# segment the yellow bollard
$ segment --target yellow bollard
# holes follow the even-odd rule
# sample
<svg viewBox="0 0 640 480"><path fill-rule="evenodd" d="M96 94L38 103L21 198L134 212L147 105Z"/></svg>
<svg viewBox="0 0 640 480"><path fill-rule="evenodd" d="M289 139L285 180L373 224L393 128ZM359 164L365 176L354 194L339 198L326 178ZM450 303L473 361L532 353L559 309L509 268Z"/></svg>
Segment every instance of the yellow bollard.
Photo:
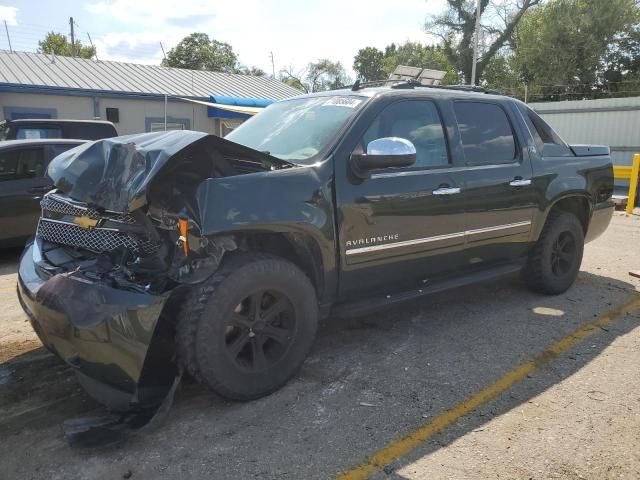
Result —
<svg viewBox="0 0 640 480"><path fill-rule="evenodd" d="M626 214L632 214L635 204L636 197L636 193L638 189L638 185L640 173L640 154L635 154L634 156L633 163L631 169L630 181L629 186L629 192L626 210Z"/></svg>

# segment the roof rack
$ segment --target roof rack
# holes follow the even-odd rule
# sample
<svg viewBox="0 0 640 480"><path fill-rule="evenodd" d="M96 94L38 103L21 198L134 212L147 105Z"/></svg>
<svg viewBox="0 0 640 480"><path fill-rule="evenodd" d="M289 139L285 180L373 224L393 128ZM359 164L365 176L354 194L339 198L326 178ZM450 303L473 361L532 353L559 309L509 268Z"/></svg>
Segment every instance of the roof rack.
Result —
<svg viewBox="0 0 640 480"><path fill-rule="evenodd" d="M493 89L488 89L480 86L464 85L426 85L414 79L404 80L380 80L376 81L362 82L358 79L351 87L351 90L355 91L370 87L385 86L389 84L391 89L412 89L418 87L426 88L443 89L473 92L489 94L502 95L502 93Z"/></svg>

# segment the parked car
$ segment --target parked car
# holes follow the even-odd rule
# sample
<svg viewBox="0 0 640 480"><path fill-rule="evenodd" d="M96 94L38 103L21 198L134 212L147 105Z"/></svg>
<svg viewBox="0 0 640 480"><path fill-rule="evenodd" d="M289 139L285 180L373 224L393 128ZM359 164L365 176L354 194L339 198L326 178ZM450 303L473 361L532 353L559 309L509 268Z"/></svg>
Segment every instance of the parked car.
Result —
<svg viewBox="0 0 640 480"><path fill-rule="evenodd" d="M54 138L77 139L95 140L118 136L117 132L113 123L107 121L87 120L52 119L17 119L15 120L8 120L0 125L0 140L33 139L50 139Z"/></svg>
<svg viewBox="0 0 640 480"><path fill-rule="evenodd" d="M568 146L536 113L516 99L458 88L429 88L401 81L390 87L360 88L307 95L275 103L223 138L191 131L140 134L89 143L57 157L48 170L58 189L43 198L43 213L35 239L22 256L19 278L19 297L41 341L74 369L90 394L118 411L158 404L181 368L213 391L230 399L251 400L268 394L284 385L299 370L313 343L319 316L360 314L441 290L519 272L534 290L559 295L572 285L580 268L584 243L602 234L612 217L613 172L608 146Z"/></svg>
<svg viewBox="0 0 640 480"><path fill-rule="evenodd" d="M44 194L53 188L53 182L46 174L46 169L50 161L58 155L85 142L84 140L74 140L46 139L44 140L17 140L0 142L0 248L12 246L23 245L26 240L35 233L37 223L41 213L40 202Z"/></svg>

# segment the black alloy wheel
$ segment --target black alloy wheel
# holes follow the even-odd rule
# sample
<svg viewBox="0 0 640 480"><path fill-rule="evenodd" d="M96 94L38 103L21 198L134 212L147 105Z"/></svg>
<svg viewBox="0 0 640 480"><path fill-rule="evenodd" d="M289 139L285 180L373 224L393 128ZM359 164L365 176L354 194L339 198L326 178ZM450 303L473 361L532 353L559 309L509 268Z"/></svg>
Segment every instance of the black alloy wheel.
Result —
<svg viewBox="0 0 640 480"><path fill-rule="evenodd" d="M581 265L584 247L584 227L576 215L557 209L550 212L544 227L536 243L530 253L526 264L522 272L523 280L534 290L542 293L554 295L564 292L571 286L577 277Z"/></svg>
<svg viewBox="0 0 640 480"><path fill-rule="evenodd" d="M180 309L176 331L176 346L180 363L189 374L213 391L228 398L238 400L251 400L267 395L284 385L301 367L313 344L318 322L318 302L314 286L304 272L292 262L272 255L259 253L244 253L227 257L219 269L207 280L191 289Z"/></svg>
<svg viewBox="0 0 640 480"><path fill-rule="evenodd" d="M289 298L282 292L261 289L250 294L237 305L229 319L225 331L225 343L227 352L231 359L239 368L256 372L263 371L283 358L289 348L295 332L296 324L295 312Z"/></svg>
<svg viewBox="0 0 640 480"><path fill-rule="evenodd" d="M564 276L572 270L577 257L577 252L575 239L570 231L565 231L561 233L553 244L551 252L551 267L553 274L559 277Z"/></svg>

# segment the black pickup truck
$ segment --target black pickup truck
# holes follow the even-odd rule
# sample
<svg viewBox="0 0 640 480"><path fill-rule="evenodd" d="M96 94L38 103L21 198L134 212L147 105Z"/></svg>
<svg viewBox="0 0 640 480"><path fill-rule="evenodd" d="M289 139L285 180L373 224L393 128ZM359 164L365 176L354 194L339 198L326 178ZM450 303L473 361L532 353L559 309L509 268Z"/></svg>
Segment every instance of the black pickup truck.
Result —
<svg viewBox="0 0 640 480"><path fill-rule="evenodd" d="M190 131L143 134L90 142L55 158L48 170L57 188L42 199L42 213L36 236L20 260L18 293L23 306L42 342L77 371L80 381L93 396L113 409L124 410L156 404L183 370L215 392L232 399L251 400L277 390L300 368L312 345L319 317L357 314L452 287L518 272L534 290L556 295L571 287L580 267L584 243L602 234L612 217L613 172L608 146L568 146L532 109L512 98L459 88L429 88L402 81L392 86L348 89L302 96L273 104L224 138Z"/></svg>

